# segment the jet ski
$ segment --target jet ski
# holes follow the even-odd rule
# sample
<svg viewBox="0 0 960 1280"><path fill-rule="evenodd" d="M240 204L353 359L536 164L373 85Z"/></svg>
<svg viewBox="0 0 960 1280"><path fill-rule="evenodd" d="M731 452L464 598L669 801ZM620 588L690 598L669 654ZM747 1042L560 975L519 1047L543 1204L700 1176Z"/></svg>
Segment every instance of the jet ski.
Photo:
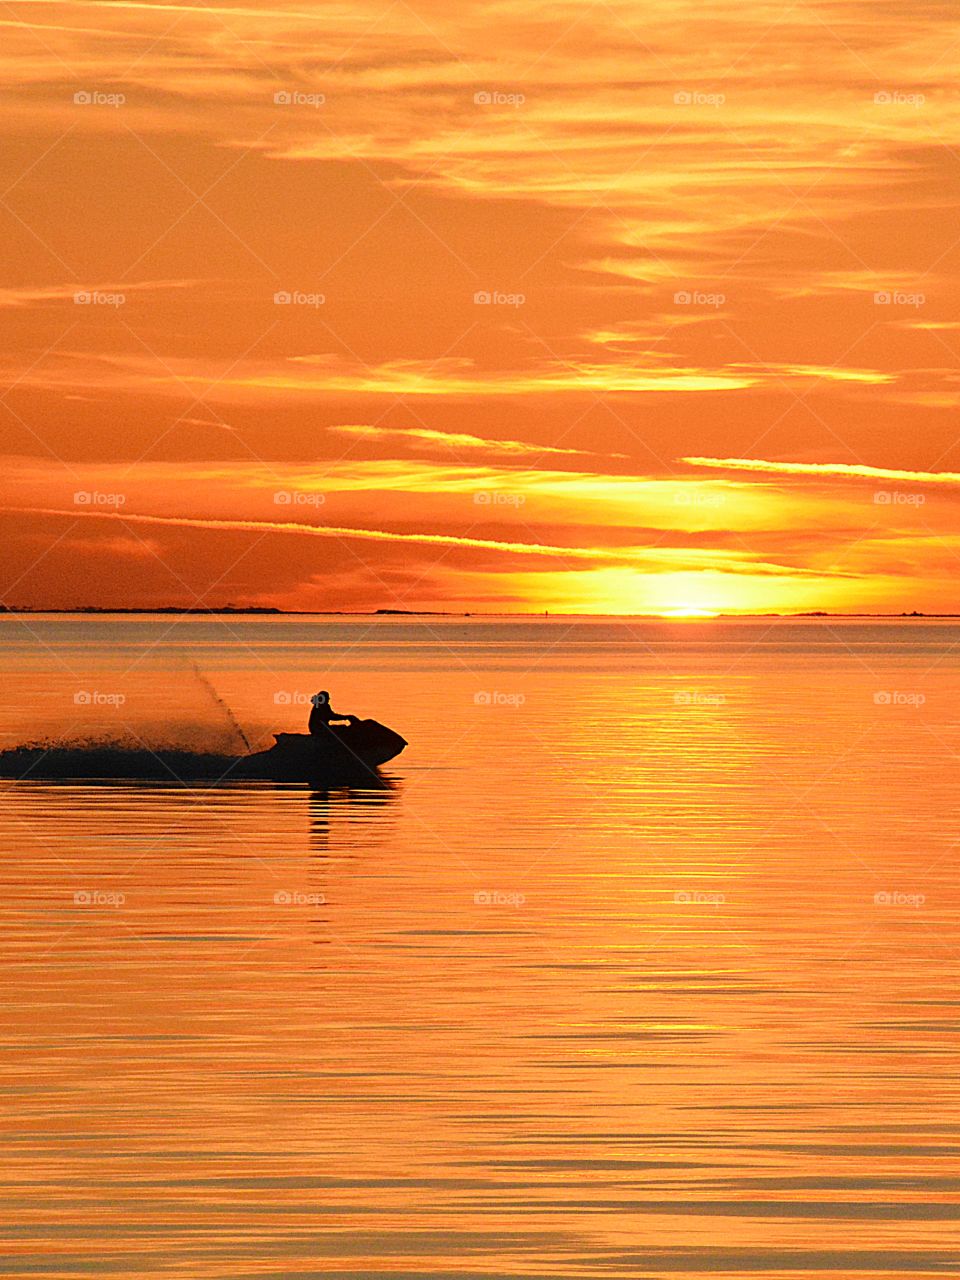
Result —
<svg viewBox="0 0 960 1280"><path fill-rule="evenodd" d="M331 724L322 732L310 734L282 733L274 735L274 744L270 749L239 758L234 776L249 778L265 778L276 781L310 781L329 776L348 776L353 773L373 770L399 755L408 743L401 736L375 720L355 720L347 724Z"/></svg>
<svg viewBox="0 0 960 1280"><path fill-rule="evenodd" d="M352 719L349 723L331 724L316 734L276 733L272 748L239 757L174 749L132 748L116 743L73 746L33 744L0 751L0 778L27 780L51 779L146 780L184 783L258 780L312 784L318 786L368 781L375 778L377 768L400 754L408 743L400 735L376 721Z"/></svg>

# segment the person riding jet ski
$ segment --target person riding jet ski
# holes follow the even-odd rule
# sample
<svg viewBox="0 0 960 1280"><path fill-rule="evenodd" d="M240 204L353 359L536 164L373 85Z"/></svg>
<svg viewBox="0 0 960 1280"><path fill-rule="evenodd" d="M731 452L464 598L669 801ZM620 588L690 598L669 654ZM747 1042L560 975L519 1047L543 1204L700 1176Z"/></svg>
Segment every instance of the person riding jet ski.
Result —
<svg viewBox="0 0 960 1280"><path fill-rule="evenodd" d="M333 710L330 704L330 694L326 691L320 691L311 697L312 710L309 717L308 728L310 734L315 735L329 731L332 723L345 721L352 725L360 722L356 716L337 713Z"/></svg>

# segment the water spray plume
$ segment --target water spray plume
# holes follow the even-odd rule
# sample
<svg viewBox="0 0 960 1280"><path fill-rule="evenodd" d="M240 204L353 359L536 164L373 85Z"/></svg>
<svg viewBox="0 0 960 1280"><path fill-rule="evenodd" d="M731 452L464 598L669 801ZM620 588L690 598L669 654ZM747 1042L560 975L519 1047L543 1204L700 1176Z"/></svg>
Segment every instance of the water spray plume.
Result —
<svg viewBox="0 0 960 1280"><path fill-rule="evenodd" d="M195 662L193 668L194 675L203 686L226 717L231 727L238 735L247 751L252 751L251 744L232 711L216 691L211 683L203 674Z"/></svg>

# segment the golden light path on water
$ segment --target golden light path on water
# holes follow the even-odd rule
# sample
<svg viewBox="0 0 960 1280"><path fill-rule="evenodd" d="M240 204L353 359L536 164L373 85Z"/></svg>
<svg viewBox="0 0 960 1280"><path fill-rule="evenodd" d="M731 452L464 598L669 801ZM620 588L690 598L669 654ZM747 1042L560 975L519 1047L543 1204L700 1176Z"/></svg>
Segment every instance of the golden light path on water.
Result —
<svg viewBox="0 0 960 1280"><path fill-rule="evenodd" d="M0 960L7 978L0 1068L7 1132L0 1184L7 1275L229 1278L518 1277L931 1277L957 1273L957 1041L960 626L947 622L94 618L0 618L1 746L41 736L125 735L235 749L234 732L192 670L194 662L254 741L303 724L307 696L322 684L340 706L395 726L411 742L378 789L317 794L294 787L2 783L5 821L0 829Z"/></svg>

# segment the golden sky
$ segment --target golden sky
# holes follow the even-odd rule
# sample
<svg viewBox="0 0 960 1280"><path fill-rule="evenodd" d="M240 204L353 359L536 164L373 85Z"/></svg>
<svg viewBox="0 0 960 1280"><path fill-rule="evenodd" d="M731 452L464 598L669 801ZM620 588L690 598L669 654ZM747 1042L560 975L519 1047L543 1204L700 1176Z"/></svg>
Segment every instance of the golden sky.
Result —
<svg viewBox="0 0 960 1280"><path fill-rule="evenodd" d="M960 13L938 0L783 3L442 3L438 0L240 5L14 0L0 10L4 142L0 151L3 359L0 581L6 603L34 605L269 604L302 609L424 608L641 612L958 609L960 337Z"/></svg>

